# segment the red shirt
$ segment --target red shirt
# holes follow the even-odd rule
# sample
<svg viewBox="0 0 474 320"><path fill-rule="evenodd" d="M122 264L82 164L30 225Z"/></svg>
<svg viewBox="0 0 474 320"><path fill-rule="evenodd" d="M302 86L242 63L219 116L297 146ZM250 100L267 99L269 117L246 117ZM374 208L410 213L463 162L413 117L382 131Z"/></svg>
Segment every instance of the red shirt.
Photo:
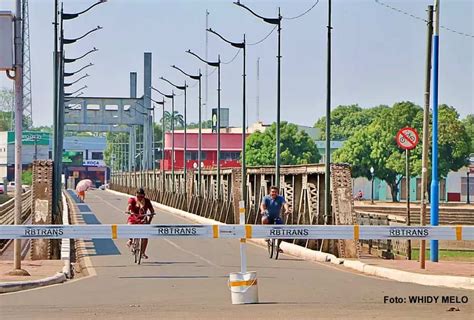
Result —
<svg viewBox="0 0 474 320"><path fill-rule="evenodd" d="M142 224L145 222L144 219L144 214L145 214L149 211L153 213L154 211L153 207L150 200L148 198L144 198L141 204L136 197L134 198L130 198L129 201L128 211L131 213L127 221L128 222L134 224Z"/></svg>

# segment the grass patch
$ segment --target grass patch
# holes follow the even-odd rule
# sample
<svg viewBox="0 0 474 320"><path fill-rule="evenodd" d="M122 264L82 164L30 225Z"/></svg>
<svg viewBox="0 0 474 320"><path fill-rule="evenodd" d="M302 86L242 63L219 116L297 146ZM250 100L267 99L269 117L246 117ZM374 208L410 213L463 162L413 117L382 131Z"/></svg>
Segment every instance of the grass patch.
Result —
<svg viewBox="0 0 474 320"><path fill-rule="evenodd" d="M474 251L466 250L444 250L440 249L439 252L438 256L439 260L452 261L465 261L474 262ZM419 249L412 249L412 260L418 260L419 256ZM430 255L430 251L428 248L426 251L426 259L429 260Z"/></svg>
<svg viewBox="0 0 474 320"><path fill-rule="evenodd" d="M12 197L8 195L4 194L0 194L0 204L2 204L6 202L11 199L12 199Z"/></svg>

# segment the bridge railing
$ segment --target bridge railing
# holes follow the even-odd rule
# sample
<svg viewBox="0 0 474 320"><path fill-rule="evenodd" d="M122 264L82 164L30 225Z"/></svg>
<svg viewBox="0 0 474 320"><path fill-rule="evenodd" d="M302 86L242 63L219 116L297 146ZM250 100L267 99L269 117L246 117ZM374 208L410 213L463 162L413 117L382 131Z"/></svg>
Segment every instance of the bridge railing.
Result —
<svg viewBox="0 0 474 320"><path fill-rule="evenodd" d="M14 211L14 205L15 199L13 198L0 205L0 225L13 225L14 223L15 212ZM31 214L32 198L32 193L30 190L22 194L22 205L21 224L27 221ZM8 246L10 241L5 239L0 241L0 255L4 250Z"/></svg>
<svg viewBox="0 0 474 320"><path fill-rule="evenodd" d="M175 171L174 178L171 172L167 171L163 173L159 170L136 172L112 172L110 186L112 190L134 195L137 188L143 187L151 199L165 205L201 216L229 224L237 224L239 220L239 202L241 198L241 182L242 176L240 168L227 168L221 170L221 183L218 187L216 170L201 170L201 181L199 185L197 170L189 170L185 179L183 171ZM287 201L292 213L286 217L286 223L292 225L323 225L325 220L324 203L324 192L325 188L324 165L318 164L308 165L282 166L280 174L281 193ZM341 164L332 164L331 172L332 213L328 216L329 224L342 225L352 225L358 223L353 208L352 185L350 166ZM246 181L246 224L260 224L259 204L264 195L268 194L270 186L275 185L273 165L264 167L248 167ZM332 252L342 257L358 257L360 249L359 243L352 240L323 241L320 239L293 240L297 244L313 249L320 248L321 244L325 244L325 250ZM221 196L217 197L219 187Z"/></svg>

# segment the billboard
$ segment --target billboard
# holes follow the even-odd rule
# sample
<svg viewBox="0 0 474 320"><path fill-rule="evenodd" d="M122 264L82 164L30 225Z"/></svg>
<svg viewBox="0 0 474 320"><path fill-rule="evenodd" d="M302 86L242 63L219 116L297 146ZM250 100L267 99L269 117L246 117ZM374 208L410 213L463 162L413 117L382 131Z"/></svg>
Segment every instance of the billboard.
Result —
<svg viewBox="0 0 474 320"><path fill-rule="evenodd" d="M228 128L229 126L229 108L220 108L220 127L223 128ZM212 132L217 132L217 108L213 108L212 111Z"/></svg>
<svg viewBox="0 0 474 320"><path fill-rule="evenodd" d="M45 132L33 131L23 131L22 138L22 144L25 145L49 145L50 137L50 133ZM15 132L11 131L8 132L8 136L7 138L8 144L14 144L15 142Z"/></svg>
<svg viewBox="0 0 474 320"><path fill-rule="evenodd" d="M63 164L71 166L82 166L83 164L83 152L81 151L64 151L62 160Z"/></svg>

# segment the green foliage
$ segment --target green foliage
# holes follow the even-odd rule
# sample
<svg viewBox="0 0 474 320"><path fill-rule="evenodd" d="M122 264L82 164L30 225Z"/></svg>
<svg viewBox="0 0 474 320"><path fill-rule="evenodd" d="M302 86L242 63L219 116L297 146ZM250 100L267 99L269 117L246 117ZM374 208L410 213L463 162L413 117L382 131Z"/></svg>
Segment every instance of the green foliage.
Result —
<svg viewBox="0 0 474 320"><path fill-rule="evenodd" d="M28 169L28 170L22 172L22 178L21 176L22 182L22 184L27 185L32 185L32 169Z"/></svg>
<svg viewBox="0 0 474 320"><path fill-rule="evenodd" d="M14 89L2 88L0 90L0 131L11 131L14 124L13 122L14 120L12 110L14 110ZM22 121L23 125L23 129L27 129L31 128L32 124L32 120L29 116L24 116Z"/></svg>
<svg viewBox="0 0 474 320"><path fill-rule="evenodd" d="M470 146L470 153L474 153L474 114L470 114L462 121L467 133L471 143Z"/></svg>
<svg viewBox="0 0 474 320"><path fill-rule="evenodd" d="M348 105L350 106L340 105L331 111L331 140L347 140L359 130L367 126L384 113L388 108L388 106L383 105L369 109L363 109L357 105ZM326 117L322 117L313 125L321 130L321 139L325 139L326 121Z"/></svg>
<svg viewBox="0 0 474 320"><path fill-rule="evenodd" d="M281 164L286 165L304 164L317 163L321 157L314 142L304 130L298 130L298 126L282 121L280 129L280 138ZM264 132L256 132L250 135L246 141L246 158L247 164L251 166L268 165L274 165L275 161L276 145L276 124L274 123Z"/></svg>
<svg viewBox="0 0 474 320"><path fill-rule="evenodd" d="M370 178L370 166L375 168L375 176L387 182L391 188L393 200L397 198L399 178L405 174L405 152L396 145L395 136L399 129L408 126L415 128L420 136L420 142L417 147L410 152L411 176L421 175L422 142L422 134L423 112L422 108L410 102L395 103L392 108L384 108L375 112L379 114L372 123L358 130L347 141L342 148L334 152L334 161L350 163L353 167L352 172L353 177L365 177ZM459 115L454 108L446 105L439 105L439 177L446 177L450 170L457 170L466 164L470 141L465 128L459 119Z"/></svg>
<svg viewBox="0 0 474 320"><path fill-rule="evenodd" d="M212 120L207 120L202 122L202 128L212 128ZM199 123L196 123L192 122L187 125L187 128L191 129L195 129L199 128Z"/></svg>
<svg viewBox="0 0 474 320"><path fill-rule="evenodd" d="M165 130L170 132L171 128L171 122L174 121L174 128L177 129L183 129L184 127L184 116L177 111L174 111L173 116L170 111L165 111L164 119L165 121ZM162 117L159 122L162 123L163 119Z"/></svg>

